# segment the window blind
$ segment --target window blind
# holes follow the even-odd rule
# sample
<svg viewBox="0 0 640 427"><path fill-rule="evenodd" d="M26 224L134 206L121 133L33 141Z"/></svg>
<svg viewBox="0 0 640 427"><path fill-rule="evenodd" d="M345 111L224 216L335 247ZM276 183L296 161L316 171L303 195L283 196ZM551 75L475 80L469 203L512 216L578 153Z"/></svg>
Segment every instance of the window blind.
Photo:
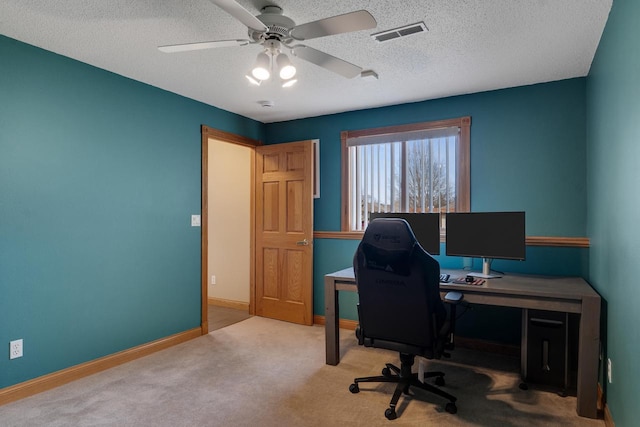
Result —
<svg viewBox="0 0 640 427"><path fill-rule="evenodd" d="M432 129L409 131L386 134L381 134L353 137L347 138L346 142L348 147L353 147L367 145L381 144L393 142L402 142L406 141L442 138L453 136L457 136L459 132L459 127L450 127L446 128Z"/></svg>

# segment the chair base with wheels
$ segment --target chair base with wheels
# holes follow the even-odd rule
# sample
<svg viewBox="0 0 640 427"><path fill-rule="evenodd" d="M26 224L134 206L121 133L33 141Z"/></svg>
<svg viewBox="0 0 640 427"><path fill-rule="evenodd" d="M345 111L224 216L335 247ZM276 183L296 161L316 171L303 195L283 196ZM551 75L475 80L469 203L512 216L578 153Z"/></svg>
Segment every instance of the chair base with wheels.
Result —
<svg viewBox="0 0 640 427"><path fill-rule="evenodd" d="M396 419L397 415L395 409L402 393L409 394L410 387L417 387L443 397L450 401L446 404L445 409L448 413L455 414L457 410L455 397L435 386L420 381L417 373L412 373L412 367L415 360L415 356L410 354L400 353L401 368L387 362L385 369L383 367L381 376L376 376L356 378L349 388L352 393L357 393L360 391L358 383L365 382L379 382L398 383L390 402L390 406L385 411L385 417L390 420ZM444 372L428 372L424 374L424 379L435 377L435 382L437 386L445 386L444 376Z"/></svg>

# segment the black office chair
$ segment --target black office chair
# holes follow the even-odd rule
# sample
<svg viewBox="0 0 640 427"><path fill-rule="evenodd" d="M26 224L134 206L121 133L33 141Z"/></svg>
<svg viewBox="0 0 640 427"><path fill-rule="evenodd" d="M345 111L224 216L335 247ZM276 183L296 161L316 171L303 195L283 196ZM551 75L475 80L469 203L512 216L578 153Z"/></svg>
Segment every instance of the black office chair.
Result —
<svg viewBox="0 0 640 427"><path fill-rule="evenodd" d="M352 393L359 393L359 382L387 382L398 383L388 408L385 412L386 419L397 419L396 406L402 392L408 395L410 386L414 386L446 398L449 402L445 406L446 411L453 414L457 413L456 398L435 386L419 380L417 373L411 373L416 355L431 359L438 359L445 355L445 349L452 348L452 324L455 320L455 304L463 298L460 293L451 293L452 303L448 312L439 294L440 265L420 246L407 222L398 218L380 218L372 221L368 226L354 256L354 268L359 297L358 311L359 319L356 335L360 345L397 351L400 355L401 367L387 363L380 376L356 378L349 388ZM444 386L444 372L430 372L424 374L424 379L434 377L437 385Z"/></svg>

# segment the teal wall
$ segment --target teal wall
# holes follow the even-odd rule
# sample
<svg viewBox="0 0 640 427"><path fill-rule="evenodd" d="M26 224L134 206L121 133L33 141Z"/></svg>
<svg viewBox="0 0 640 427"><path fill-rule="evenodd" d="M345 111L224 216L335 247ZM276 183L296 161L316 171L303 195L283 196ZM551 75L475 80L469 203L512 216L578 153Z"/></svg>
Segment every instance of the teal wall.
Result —
<svg viewBox="0 0 640 427"><path fill-rule="evenodd" d="M314 227L316 231L338 231L340 227L340 131L451 118L470 115L472 119L471 132L471 205L473 211L494 210L526 210L527 234L531 236L586 237L586 215L585 78L556 82L401 105L270 124L266 124L267 144L315 138L320 138L321 197L314 202ZM585 275L588 268L588 249L528 247L526 262L496 261L493 267L503 271L566 275ZM520 311L516 309L500 309L479 306L462 318L459 324L459 332L464 335L517 344L520 338ZM316 238L314 250L314 313L324 315L323 275L349 266L358 241ZM340 317L356 320L356 295L341 295ZM440 255L438 259L443 268L462 268L462 259ZM494 319L496 327L485 327L487 319ZM481 268L478 259L473 267Z"/></svg>
<svg viewBox="0 0 640 427"><path fill-rule="evenodd" d="M582 237L586 235L586 221L585 78L557 82L393 106L270 124L266 124L267 144L314 138L320 138L321 198L316 200L314 208L314 229L324 231L336 231L340 229L340 132L344 131L444 119L470 115L472 119L471 130L471 210L525 210L527 214L527 231L530 236L574 236Z"/></svg>
<svg viewBox="0 0 640 427"><path fill-rule="evenodd" d="M262 140L265 125L158 89L22 43L0 36L0 349L0 388L180 332L200 326L200 229L190 227L190 215L201 212L201 124ZM10 340L24 338L24 358L9 361L5 354Z"/></svg>
<svg viewBox="0 0 640 427"><path fill-rule="evenodd" d="M637 122L640 117L640 51L637 44L640 39L640 2L629 0L615 0L587 81L588 233L591 240L589 280L603 297L606 316L603 323L605 357L612 360L612 384L604 383L609 409L617 427L638 425L638 410L637 401L640 394L640 365L637 358L640 353L640 289L636 280L640 242L640 200L638 196L640 185L640 129Z"/></svg>

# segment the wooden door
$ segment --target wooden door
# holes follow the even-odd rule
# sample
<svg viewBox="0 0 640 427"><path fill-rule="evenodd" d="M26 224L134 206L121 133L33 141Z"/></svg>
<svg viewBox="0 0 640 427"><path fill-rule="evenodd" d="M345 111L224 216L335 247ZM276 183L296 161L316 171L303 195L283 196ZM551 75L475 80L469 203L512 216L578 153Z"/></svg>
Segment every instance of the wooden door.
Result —
<svg viewBox="0 0 640 427"><path fill-rule="evenodd" d="M256 315L308 325L313 324L313 282L312 277L313 249L312 141L297 142L256 147L256 202L255 206L256 270Z"/></svg>

